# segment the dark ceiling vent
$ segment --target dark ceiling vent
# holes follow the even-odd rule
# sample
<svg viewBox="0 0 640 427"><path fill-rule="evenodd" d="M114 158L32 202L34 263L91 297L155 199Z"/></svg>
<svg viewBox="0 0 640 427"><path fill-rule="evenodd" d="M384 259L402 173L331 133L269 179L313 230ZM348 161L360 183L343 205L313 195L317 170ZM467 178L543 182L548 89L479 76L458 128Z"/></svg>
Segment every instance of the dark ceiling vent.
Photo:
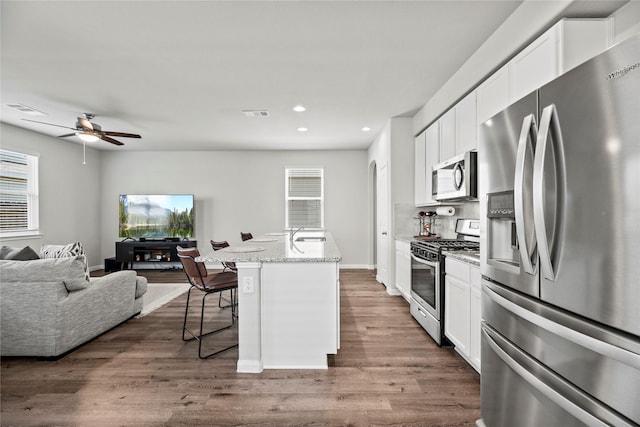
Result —
<svg viewBox="0 0 640 427"><path fill-rule="evenodd" d="M248 117L269 117L270 113L266 110L243 110L242 113Z"/></svg>
<svg viewBox="0 0 640 427"><path fill-rule="evenodd" d="M22 113L34 116L46 116L46 114L42 112L27 106L23 104L5 104L6 107L19 111Z"/></svg>

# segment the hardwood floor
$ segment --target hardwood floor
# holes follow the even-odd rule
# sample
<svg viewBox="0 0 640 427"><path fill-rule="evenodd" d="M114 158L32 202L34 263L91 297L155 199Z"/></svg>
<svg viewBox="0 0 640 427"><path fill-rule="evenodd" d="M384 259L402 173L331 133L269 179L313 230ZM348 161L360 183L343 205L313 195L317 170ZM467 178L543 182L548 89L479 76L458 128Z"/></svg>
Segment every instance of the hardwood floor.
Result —
<svg viewBox="0 0 640 427"><path fill-rule="evenodd" d="M369 270L342 270L341 275L341 348L336 356L331 356L329 370L269 370L257 375L236 373L237 348L206 360L197 359L197 342L182 343L180 334L186 294L147 316L124 323L56 361L43 361L32 358L3 358L1 362L1 426L207 426L250 425L273 426L472 426L480 416L479 376L450 348L439 348L410 316L407 303L400 297L390 297ZM234 337L233 328L222 338L210 337L205 343L222 345ZM210 322L227 321L229 310L215 313L207 317Z"/></svg>

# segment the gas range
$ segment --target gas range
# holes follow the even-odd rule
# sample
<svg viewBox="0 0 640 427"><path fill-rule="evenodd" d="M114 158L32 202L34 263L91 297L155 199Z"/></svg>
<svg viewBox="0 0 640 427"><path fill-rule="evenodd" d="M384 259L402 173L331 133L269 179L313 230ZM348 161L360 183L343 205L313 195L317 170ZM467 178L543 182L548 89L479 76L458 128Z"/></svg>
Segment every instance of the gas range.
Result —
<svg viewBox="0 0 640 427"><path fill-rule="evenodd" d="M438 261L441 257L442 251L478 251L480 247L479 240L479 220L463 219L459 219L456 224L457 239L416 240L411 242L411 249L413 256L430 261Z"/></svg>
<svg viewBox="0 0 640 427"><path fill-rule="evenodd" d="M411 276L411 295L410 306L411 314L426 331L431 335L438 345L447 345L448 341L444 334L444 299L445 257L442 252L462 251L477 252L479 248L479 220L463 219L458 219L456 225L457 239L415 240L411 242L411 265L412 269Z"/></svg>
<svg viewBox="0 0 640 427"><path fill-rule="evenodd" d="M411 242L411 251L416 257L431 261L437 261L440 257L443 251L479 251L479 242L455 239L443 239L441 240L435 240L425 241L415 240Z"/></svg>

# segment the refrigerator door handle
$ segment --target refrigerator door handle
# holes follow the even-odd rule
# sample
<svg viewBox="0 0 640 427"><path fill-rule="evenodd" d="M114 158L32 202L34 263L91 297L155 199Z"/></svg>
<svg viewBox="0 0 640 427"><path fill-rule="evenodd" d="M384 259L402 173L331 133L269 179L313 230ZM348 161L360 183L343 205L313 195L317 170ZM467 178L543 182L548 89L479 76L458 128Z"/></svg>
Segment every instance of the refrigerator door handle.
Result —
<svg viewBox="0 0 640 427"><path fill-rule="evenodd" d="M545 371L545 382L539 374L532 372L504 350L498 341L502 341L499 335L483 325L482 334L491 351L495 353L501 360L523 380L540 393L545 396L586 425L593 426L609 426L610 424L601 420L571 400L559 390L569 391L581 401L587 401L595 406L600 406L602 413L606 414L607 419L620 426L633 426L628 421L605 409L588 396L572 385L557 378L556 374L538 364L538 369ZM531 358L519 349L515 349L517 356L522 358L525 364L537 364L534 360L526 361ZM554 384L557 380L558 384Z"/></svg>
<svg viewBox="0 0 640 427"><path fill-rule="evenodd" d="M563 144L556 106L552 104L544 108L540 121L540 126L535 149L533 176L533 211L535 228L541 264L541 273L545 279L554 281L558 270L557 261L559 257L564 211L563 203L565 182ZM548 224L545 215L545 173L555 173L556 183L555 206L555 224ZM548 152L552 152L554 160L553 171L545 171L545 161ZM549 240L547 232L549 226L553 227L551 237Z"/></svg>
<svg viewBox="0 0 640 427"><path fill-rule="evenodd" d="M519 317L535 325L560 337L606 357L613 359L636 369L640 369L640 355L624 348L613 345L606 342L580 332L547 318L511 301L498 293L489 285L485 285L483 291L492 301Z"/></svg>
<svg viewBox="0 0 640 427"><path fill-rule="evenodd" d="M535 229L532 237L528 243L527 239L528 235L525 223L524 209L525 175L525 164L528 154L533 155L533 145L537 139L537 126L534 115L530 114L523 119L517 150L515 170L514 189L514 204L516 228L516 232L522 265L525 272L532 275L535 273L534 264L531 260L536 249Z"/></svg>

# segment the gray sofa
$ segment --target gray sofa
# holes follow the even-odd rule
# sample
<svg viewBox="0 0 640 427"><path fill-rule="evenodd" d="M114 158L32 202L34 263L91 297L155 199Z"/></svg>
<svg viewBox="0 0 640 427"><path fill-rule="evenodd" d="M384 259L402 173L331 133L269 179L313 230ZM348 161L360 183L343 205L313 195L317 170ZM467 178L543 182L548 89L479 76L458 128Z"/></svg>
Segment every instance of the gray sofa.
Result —
<svg viewBox="0 0 640 427"><path fill-rule="evenodd" d="M84 263L77 257L65 257L24 261L0 260L0 315L1 319L0 342L0 355L5 356L26 356L57 357L86 342L137 314L142 310L142 298L147 289L147 279L137 275L135 271L120 271L101 277L87 280L84 274Z"/></svg>

